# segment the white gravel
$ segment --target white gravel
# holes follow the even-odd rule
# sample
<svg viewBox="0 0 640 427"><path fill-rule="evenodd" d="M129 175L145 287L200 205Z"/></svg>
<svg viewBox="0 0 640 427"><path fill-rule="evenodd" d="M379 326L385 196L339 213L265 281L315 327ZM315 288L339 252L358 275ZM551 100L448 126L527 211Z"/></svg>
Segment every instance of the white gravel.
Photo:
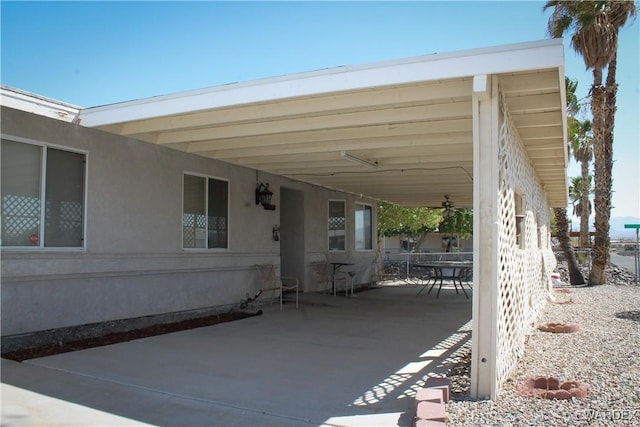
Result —
<svg viewBox="0 0 640 427"><path fill-rule="evenodd" d="M571 288L569 293L553 292L557 301L573 300L574 304L558 304L549 302L539 322L579 323L581 332L570 334L555 334L536 331L528 338L524 355L519 361L496 401L452 401L447 405L448 425L457 426L531 426L640 425L640 321L617 318L615 313L640 310L640 286L616 280L602 286L578 288ZM560 381L575 380L585 383L590 387L587 398L567 401L548 400L518 397L515 392L515 386L528 376L556 376Z"/></svg>

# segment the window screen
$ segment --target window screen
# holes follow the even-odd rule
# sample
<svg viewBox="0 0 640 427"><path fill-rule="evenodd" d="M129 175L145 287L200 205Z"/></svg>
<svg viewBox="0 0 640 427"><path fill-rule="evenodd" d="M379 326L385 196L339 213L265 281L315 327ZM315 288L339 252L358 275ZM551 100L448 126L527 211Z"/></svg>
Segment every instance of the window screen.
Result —
<svg viewBox="0 0 640 427"><path fill-rule="evenodd" d="M83 185L84 165L84 155L50 148L47 151L46 179L45 224L45 247L75 247L82 246L83 240L83 203L84 189Z"/></svg>
<svg viewBox="0 0 640 427"><path fill-rule="evenodd" d="M228 182L214 179L209 179L208 198L208 242L209 248L228 248L227 238L228 234Z"/></svg>

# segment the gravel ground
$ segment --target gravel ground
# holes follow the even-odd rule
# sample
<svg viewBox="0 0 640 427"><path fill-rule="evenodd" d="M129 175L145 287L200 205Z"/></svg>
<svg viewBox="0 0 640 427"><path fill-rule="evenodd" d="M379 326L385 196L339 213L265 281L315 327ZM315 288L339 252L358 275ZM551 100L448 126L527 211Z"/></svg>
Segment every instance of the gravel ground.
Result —
<svg viewBox="0 0 640 427"><path fill-rule="evenodd" d="M633 283L633 275L612 265L609 270L606 284L602 286L558 289L554 291L555 302L549 302L539 322L578 323L582 331L570 334L555 334L536 331L528 338L524 354L514 369L510 378L503 386L500 396L494 401L471 401L466 393L461 394L447 405L448 424L454 426L603 426L640 425L640 287ZM560 401L518 397L515 392L516 386L528 376L556 376L560 381L577 380L590 386L587 398Z"/></svg>

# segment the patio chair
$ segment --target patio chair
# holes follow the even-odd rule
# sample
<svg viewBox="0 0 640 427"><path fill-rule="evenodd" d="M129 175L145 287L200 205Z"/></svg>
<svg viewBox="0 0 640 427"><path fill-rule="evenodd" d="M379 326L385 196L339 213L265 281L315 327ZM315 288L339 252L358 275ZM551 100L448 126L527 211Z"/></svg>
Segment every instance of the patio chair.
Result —
<svg viewBox="0 0 640 427"><path fill-rule="evenodd" d="M405 275L404 266L398 263L393 262L389 260L385 260L383 264L382 280L399 280Z"/></svg>
<svg viewBox="0 0 640 427"><path fill-rule="evenodd" d="M471 289L472 288L473 274L473 268L471 267L467 267L465 268L461 268L457 278L459 283L461 287L465 284Z"/></svg>
<svg viewBox="0 0 640 427"><path fill-rule="evenodd" d="M430 267L423 266L418 269L419 275L419 285L422 286L417 294L420 295L430 284L431 286L428 292L429 294L433 288L440 278L438 274L435 269Z"/></svg>
<svg viewBox="0 0 640 427"><path fill-rule="evenodd" d="M423 290L425 285L429 284L430 281L434 279L435 275L433 269L419 263L413 264L413 263L409 265L409 270L407 276L406 274L405 282L410 285L423 286Z"/></svg>
<svg viewBox="0 0 640 427"><path fill-rule="evenodd" d="M263 265L255 265L259 273L262 287L260 288L263 292L272 293L272 301L279 297L280 309L281 311L283 307L283 299L285 293L291 293L295 292L295 305L298 309L299 301L299 282L297 278L293 277L279 276L277 275L273 264L265 264Z"/></svg>
<svg viewBox="0 0 640 427"><path fill-rule="evenodd" d="M317 284L320 291L326 291L331 289L332 285L331 268L330 264L326 261L317 261L311 263L311 268Z"/></svg>
<svg viewBox="0 0 640 427"><path fill-rule="evenodd" d="M333 292L334 297L337 293L337 290L343 283L346 295L351 288L351 292L353 295L353 282L350 275L346 272L338 271L334 271L331 263L324 261L319 261L311 263L311 265L317 282L320 286L321 290Z"/></svg>
<svg viewBox="0 0 640 427"><path fill-rule="evenodd" d="M346 272L339 271L335 271L334 274L334 296L337 294L339 285L343 284L344 288L345 296L351 295L352 297L354 294L354 288L353 284L356 273L355 271L344 271Z"/></svg>

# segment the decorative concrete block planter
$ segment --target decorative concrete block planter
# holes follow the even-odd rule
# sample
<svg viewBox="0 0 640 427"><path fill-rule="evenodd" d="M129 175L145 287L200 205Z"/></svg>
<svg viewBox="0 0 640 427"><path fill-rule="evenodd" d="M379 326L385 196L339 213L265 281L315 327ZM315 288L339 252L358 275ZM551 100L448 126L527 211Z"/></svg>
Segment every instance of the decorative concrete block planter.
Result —
<svg viewBox="0 0 640 427"><path fill-rule="evenodd" d="M577 398L586 398L588 391L588 385L577 381L566 381L561 383L558 378L552 377L537 376L535 377L529 377L516 386L516 392L519 396L526 397L532 397L553 400L551 399L562 400L569 400L574 397Z"/></svg>
<svg viewBox="0 0 640 427"><path fill-rule="evenodd" d="M575 323L562 323L546 322L548 323L543 323L538 326L539 330L544 332L559 333L574 333L580 331L580 326Z"/></svg>
<svg viewBox="0 0 640 427"><path fill-rule="evenodd" d="M449 399L450 391L450 380L446 378L428 378L424 387L417 391L415 399L416 404L415 415L412 425L412 427L446 426L446 403Z"/></svg>

